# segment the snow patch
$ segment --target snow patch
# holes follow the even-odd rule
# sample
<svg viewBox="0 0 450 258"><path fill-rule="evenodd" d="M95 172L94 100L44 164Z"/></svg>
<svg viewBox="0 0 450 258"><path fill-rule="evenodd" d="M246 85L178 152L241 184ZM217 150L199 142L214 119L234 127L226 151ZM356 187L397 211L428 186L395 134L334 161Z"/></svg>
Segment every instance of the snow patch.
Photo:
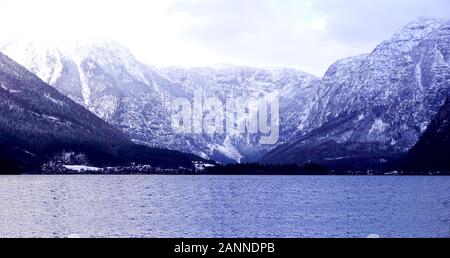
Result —
<svg viewBox="0 0 450 258"><path fill-rule="evenodd" d="M10 89L3 85L3 82L1 85L1 88L11 93L19 93L22 92L18 90L14 90Z"/></svg>
<svg viewBox="0 0 450 258"><path fill-rule="evenodd" d="M60 106L64 106L64 103L61 101L54 98L48 94L44 94L46 95L44 96L52 102Z"/></svg>
<svg viewBox="0 0 450 258"><path fill-rule="evenodd" d="M325 161L334 161L347 159L350 157L338 157L334 158L324 158Z"/></svg>
<svg viewBox="0 0 450 258"><path fill-rule="evenodd" d="M81 87L83 99L86 106L89 106L90 102L91 95L91 91L88 84L87 79L85 76L84 72L81 67L81 63L79 63L77 64L80 77Z"/></svg>
<svg viewBox="0 0 450 258"><path fill-rule="evenodd" d="M217 145L219 144L214 145L213 150L216 150L223 154L227 157L239 163L242 159L243 157L241 153L239 151L232 143L230 138L228 136L222 145Z"/></svg>
<svg viewBox="0 0 450 258"><path fill-rule="evenodd" d="M96 172L101 170L101 168L94 167L81 165L65 165L64 167L70 170L78 172L87 171Z"/></svg>
<svg viewBox="0 0 450 258"><path fill-rule="evenodd" d="M45 115L43 115L43 117L51 121L56 121L61 120L59 118L51 116Z"/></svg>
<svg viewBox="0 0 450 258"><path fill-rule="evenodd" d="M420 129L421 133L423 133L427 130L429 123L426 121L420 124Z"/></svg>
<svg viewBox="0 0 450 258"><path fill-rule="evenodd" d="M396 145L398 141L394 139L391 139L390 145L392 146Z"/></svg>
<svg viewBox="0 0 450 258"><path fill-rule="evenodd" d="M377 134L384 133L386 129L390 126L381 119L375 119L375 120L369 132L369 134Z"/></svg>

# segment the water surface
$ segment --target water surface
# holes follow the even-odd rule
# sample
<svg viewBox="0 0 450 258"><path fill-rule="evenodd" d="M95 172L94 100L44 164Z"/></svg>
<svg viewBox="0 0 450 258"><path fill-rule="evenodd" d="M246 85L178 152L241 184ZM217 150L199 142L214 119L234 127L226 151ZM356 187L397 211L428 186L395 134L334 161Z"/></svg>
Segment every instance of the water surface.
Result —
<svg viewBox="0 0 450 258"><path fill-rule="evenodd" d="M450 237L450 177L348 177L220 176L0 176L0 237L64 237L75 234L85 237L366 237L370 234L377 234L383 237Z"/></svg>

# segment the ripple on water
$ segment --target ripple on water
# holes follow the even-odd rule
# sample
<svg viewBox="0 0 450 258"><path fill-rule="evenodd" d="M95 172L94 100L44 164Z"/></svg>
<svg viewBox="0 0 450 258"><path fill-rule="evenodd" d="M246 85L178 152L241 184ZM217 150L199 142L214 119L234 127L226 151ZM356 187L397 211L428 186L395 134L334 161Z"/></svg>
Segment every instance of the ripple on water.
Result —
<svg viewBox="0 0 450 258"><path fill-rule="evenodd" d="M149 237L366 237L370 234L386 237L449 237L450 203L448 199L449 177L261 177L142 176L18 176L14 177L0 177L1 200L0 205L0 237L124 237L128 236Z"/></svg>

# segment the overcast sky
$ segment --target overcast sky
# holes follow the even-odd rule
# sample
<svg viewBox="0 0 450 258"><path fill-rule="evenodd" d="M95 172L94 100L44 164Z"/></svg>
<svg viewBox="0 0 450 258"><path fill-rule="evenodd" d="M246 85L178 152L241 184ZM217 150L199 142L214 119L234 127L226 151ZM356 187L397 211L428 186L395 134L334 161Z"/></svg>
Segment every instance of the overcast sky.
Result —
<svg viewBox="0 0 450 258"><path fill-rule="evenodd" d="M234 0L24 0L0 0L0 38L25 37L33 38L115 40L130 48L140 60L153 65L162 66L176 65L183 66L201 66L226 63L255 66L281 66L294 67L321 76L329 65L339 58L370 52L377 44L388 38L399 28L410 21L421 16L430 16L450 19L450 0Z"/></svg>

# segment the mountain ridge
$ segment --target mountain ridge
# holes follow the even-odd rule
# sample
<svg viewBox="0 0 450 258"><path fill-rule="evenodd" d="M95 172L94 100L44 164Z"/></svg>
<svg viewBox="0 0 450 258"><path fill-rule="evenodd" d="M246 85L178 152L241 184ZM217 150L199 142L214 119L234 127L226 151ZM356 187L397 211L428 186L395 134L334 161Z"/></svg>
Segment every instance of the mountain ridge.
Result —
<svg viewBox="0 0 450 258"><path fill-rule="evenodd" d="M345 169L381 166L385 163L401 156L414 146L442 104L450 90L448 86L450 75L449 62L447 53L450 49L450 23L446 21L422 18L410 23L395 33L392 38L379 44L371 54L340 60L334 63L324 76L320 96L309 119L312 132L299 136L297 141L278 148L267 154L261 161L265 163L301 163L316 162ZM360 166L354 165L360 162L364 163Z"/></svg>
<svg viewBox="0 0 450 258"><path fill-rule="evenodd" d="M303 164L313 162L345 168L350 163L373 166L379 166L401 156L414 146L440 108L449 91L447 84L450 77L448 54L449 49L450 23L446 20L427 18L419 18L399 29L391 38L380 43L371 53L339 60L331 65L322 79L291 68L266 69L230 65L215 67L181 68L177 67L157 68L141 63L127 50L121 50L122 46L101 45L93 51L85 51L79 61L67 60L44 50L38 53L38 60L50 60L34 73L59 70L54 60L77 64L63 66L59 74L45 77L55 88L122 130L134 141L150 146L180 150L227 163L232 162L295 163ZM171 100L181 97L192 101L192 95L197 89L223 100L225 94L250 97L279 91L281 123L280 141L274 146L263 146L258 143L261 135L240 135L174 134L169 121ZM24 59L27 67L34 68L32 55Z"/></svg>
<svg viewBox="0 0 450 258"><path fill-rule="evenodd" d="M308 111L308 107L311 103L306 97L302 97L302 89L308 89L305 93L314 94L312 87L318 88L319 78L296 70L283 68L267 69L230 65L212 68L155 68L140 62L127 50L118 44L98 44L100 47L94 49L91 45L82 45L75 48L82 54L77 54L75 59L72 54L61 54L64 50L58 50L58 46L48 45L33 47L33 43L25 40L2 47L6 52L18 57L17 59L36 74L41 76L61 92L103 119L119 128L135 141L149 146L179 150L196 154L206 158L214 158L225 163L240 161L255 161L265 152L275 146L263 146L258 144L260 135L242 137L222 135L213 136L205 134L176 135L172 130L170 118L172 113L169 106L174 99L183 98L192 101L195 90L202 90L207 94L223 99L224 93L245 97L271 93L277 90L288 91L283 97L284 108L283 119L290 121L285 130L287 134L282 136L282 141L288 141ZM187 76L185 81L179 80L179 76ZM299 96L299 101L294 100L294 96ZM289 105L294 107L289 111ZM207 86L206 81L211 87Z"/></svg>
<svg viewBox="0 0 450 258"><path fill-rule="evenodd" d="M153 149L133 144L125 134L101 119L59 92L23 67L5 55L0 52L0 146L2 173L39 172L41 164L55 159L59 155L65 152L78 157L82 162L98 166L111 166L128 164L132 162L165 166L192 165L191 161L200 160L194 156L172 151Z"/></svg>

